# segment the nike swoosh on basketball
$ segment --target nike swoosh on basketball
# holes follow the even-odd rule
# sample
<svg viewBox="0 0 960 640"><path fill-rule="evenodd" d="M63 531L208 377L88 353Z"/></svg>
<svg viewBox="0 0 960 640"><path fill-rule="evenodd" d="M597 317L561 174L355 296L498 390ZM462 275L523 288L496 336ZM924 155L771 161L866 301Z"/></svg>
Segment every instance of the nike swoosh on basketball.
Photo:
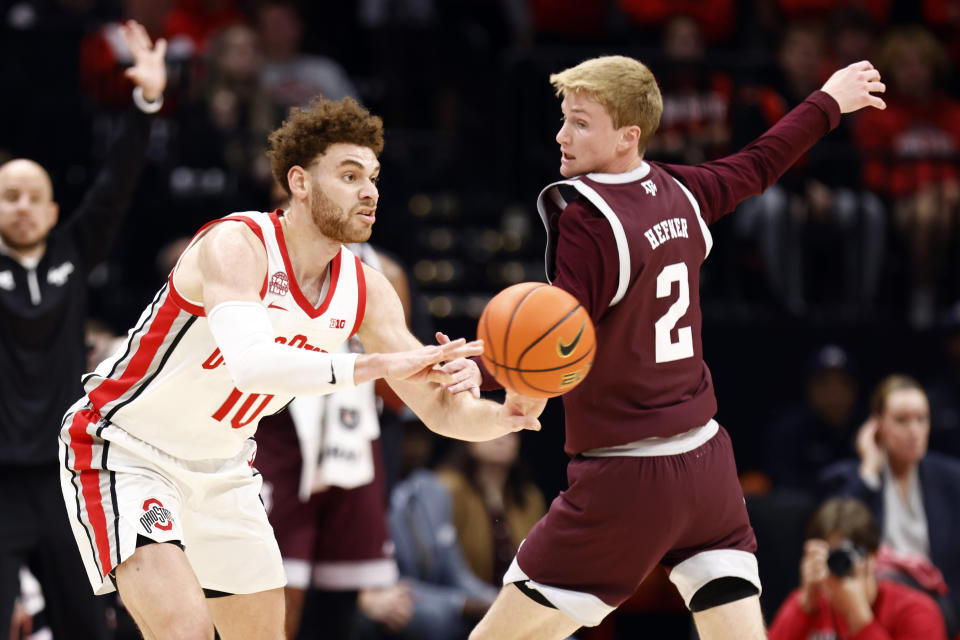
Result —
<svg viewBox="0 0 960 640"><path fill-rule="evenodd" d="M331 375L330 384L336 384L337 381L336 378L334 370L333 364L331 361L330 366L330 371Z"/></svg>
<svg viewBox="0 0 960 640"><path fill-rule="evenodd" d="M286 311L287 309L272 302L268 304L268 308L273 308L282 310Z"/></svg>
<svg viewBox="0 0 960 640"><path fill-rule="evenodd" d="M570 343L564 345L562 338L558 338L558 352L561 357L565 358L570 356L573 352L581 339L584 329L586 323L582 323L580 328L576 335Z"/></svg>

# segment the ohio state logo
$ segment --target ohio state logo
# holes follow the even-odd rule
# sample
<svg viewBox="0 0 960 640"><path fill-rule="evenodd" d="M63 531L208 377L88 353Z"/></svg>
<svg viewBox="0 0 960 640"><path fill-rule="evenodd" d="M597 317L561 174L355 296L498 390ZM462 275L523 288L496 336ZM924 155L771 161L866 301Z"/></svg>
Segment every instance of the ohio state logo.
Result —
<svg viewBox="0 0 960 640"><path fill-rule="evenodd" d="M154 498L150 498L144 501L143 506L144 514L140 517L140 522L148 534L154 528L164 531L171 531L173 524L172 514L168 509L164 507L160 501Z"/></svg>
<svg viewBox="0 0 960 640"><path fill-rule="evenodd" d="M271 277L268 286L269 293L277 295L286 295L289 290L289 283L287 275L281 271L277 271Z"/></svg>

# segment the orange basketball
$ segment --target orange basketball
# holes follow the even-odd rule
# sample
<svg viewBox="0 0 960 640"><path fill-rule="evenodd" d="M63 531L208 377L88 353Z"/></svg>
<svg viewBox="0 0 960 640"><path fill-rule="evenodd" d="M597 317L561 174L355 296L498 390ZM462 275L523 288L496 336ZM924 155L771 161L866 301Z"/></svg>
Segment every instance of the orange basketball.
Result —
<svg viewBox="0 0 960 640"><path fill-rule="evenodd" d="M479 321L477 337L484 340L483 362L495 379L507 389L528 396L545 398L560 395L575 387L588 373L595 354L595 336L593 324L586 311L573 296L561 289L544 283L526 282L507 287L488 302Z"/></svg>

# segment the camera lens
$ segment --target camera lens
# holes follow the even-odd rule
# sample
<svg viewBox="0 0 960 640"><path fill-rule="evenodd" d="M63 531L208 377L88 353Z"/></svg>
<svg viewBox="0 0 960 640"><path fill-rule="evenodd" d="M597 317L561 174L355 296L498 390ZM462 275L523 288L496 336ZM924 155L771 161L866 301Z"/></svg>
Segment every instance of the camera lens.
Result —
<svg viewBox="0 0 960 640"><path fill-rule="evenodd" d="M853 573L853 569L856 559L852 550L842 547L833 549L829 553L827 559L827 565L830 572L837 577L850 577Z"/></svg>

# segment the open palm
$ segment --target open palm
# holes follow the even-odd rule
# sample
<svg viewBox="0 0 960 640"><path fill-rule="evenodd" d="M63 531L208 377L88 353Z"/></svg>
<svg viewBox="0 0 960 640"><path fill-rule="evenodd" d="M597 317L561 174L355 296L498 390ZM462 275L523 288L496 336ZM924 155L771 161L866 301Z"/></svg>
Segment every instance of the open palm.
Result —
<svg viewBox="0 0 960 640"><path fill-rule="evenodd" d="M158 39L154 45L144 27L136 21L130 20L121 26L121 33L131 51L134 65L125 71L125 75L141 88L145 99L152 102L161 96L165 88L167 80L167 73L164 57L166 52L167 44L164 39Z"/></svg>

